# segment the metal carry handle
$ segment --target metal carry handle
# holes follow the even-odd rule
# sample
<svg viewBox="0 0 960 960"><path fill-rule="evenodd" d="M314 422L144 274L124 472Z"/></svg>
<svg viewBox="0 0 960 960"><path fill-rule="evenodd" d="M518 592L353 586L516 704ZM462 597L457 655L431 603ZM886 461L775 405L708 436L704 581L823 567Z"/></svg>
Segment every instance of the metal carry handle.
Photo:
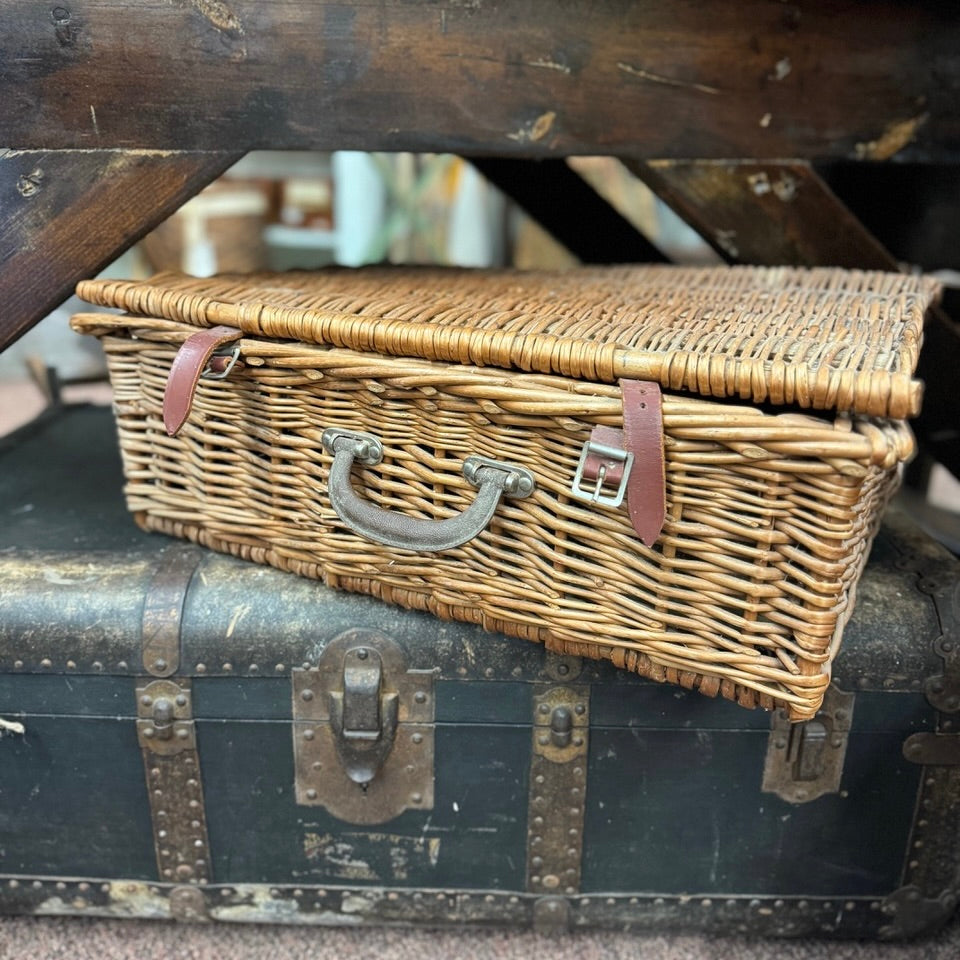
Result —
<svg viewBox="0 0 960 960"><path fill-rule="evenodd" d="M383 510L357 496L350 482L350 473L355 459L366 465L378 464L383 458L382 444L374 435L329 427L322 435L323 448L334 457L329 476L328 489L331 505L344 524L354 532L372 541L389 546L422 552L436 552L460 546L477 536L489 524L502 496L521 498L529 496L536 489L533 474L525 468L477 456L468 457L463 463L463 476L479 490L474 502L458 516L441 520L417 519Z"/></svg>

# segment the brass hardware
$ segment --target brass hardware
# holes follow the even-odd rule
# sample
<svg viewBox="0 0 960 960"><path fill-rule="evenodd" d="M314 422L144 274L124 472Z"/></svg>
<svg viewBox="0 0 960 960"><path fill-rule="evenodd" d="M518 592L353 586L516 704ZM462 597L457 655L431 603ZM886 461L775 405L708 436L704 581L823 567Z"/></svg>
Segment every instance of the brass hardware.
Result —
<svg viewBox="0 0 960 960"><path fill-rule="evenodd" d="M925 693L928 700L939 712L951 714L960 711L960 639L955 635L956 630L949 628L941 616L941 622L945 627L945 632L934 645L935 652L944 660L944 673L929 677L925 684ZM935 592L935 585L930 583L929 588L935 602L939 599L943 602L937 608L939 613L941 605L946 606L948 601L943 595L945 591Z"/></svg>
<svg viewBox="0 0 960 960"><path fill-rule="evenodd" d="M199 887L191 886L181 886L173 889L169 895L169 905L171 917L177 921L186 922L204 922L210 920L205 897L203 892Z"/></svg>
<svg viewBox="0 0 960 960"><path fill-rule="evenodd" d="M545 686L534 696L533 735L528 812L527 891L544 894L543 904L553 904L536 908L535 923L557 929L567 920L557 903L579 891L582 851L589 725L589 686Z"/></svg>
<svg viewBox="0 0 960 960"><path fill-rule="evenodd" d="M887 924L880 928L879 937L884 940L903 939L914 937L929 932L950 916L956 905L956 897L952 890L945 890L938 896L930 898L925 896L920 888L914 885L907 885L896 890L885 898L881 905L881 914L890 919Z"/></svg>
<svg viewBox="0 0 960 960"><path fill-rule="evenodd" d="M905 568L913 570L920 575L916 587L932 600L942 633L934 643L934 651L943 661L943 672L927 678L924 684L924 692L929 703L940 713L953 714L960 711L960 631L958 627L958 613L960 609L960 587L952 570L932 566L929 561L915 566L908 563Z"/></svg>
<svg viewBox="0 0 960 960"><path fill-rule="evenodd" d="M137 706L137 733L143 756L159 876L162 881L183 884L206 884L210 878L209 846L206 827L204 801L192 708L190 680L160 679L141 684L136 688ZM194 898L182 904L184 912L197 906ZM174 900L171 896L171 911L174 915Z"/></svg>
<svg viewBox="0 0 960 960"><path fill-rule="evenodd" d="M826 692L823 706L812 720L792 725L782 710L773 714L763 777L762 791L774 793L791 803L806 803L826 794L839 792L848 738L855 701L855 694L845 693L832 684Z"/></svg>
<svg viewBox="0 0 960 960"><path fill-rule="evenodd" d="M138 709L137 732L140 746L154 754L173 755L186 750L196 750L195 728L192 719L190 680L184 679L178 682L164 679L152 681L136 688Z"/></svg>
<svg viewBox="0 0 960 960"><path fill-rule="evenodd" d="M909 761L926 766L949 766L960 765L960 734L946 734L930 732L917 732L907 738L903 745L903 755Z"/></svg>
<svg viewBox="0 0 960 960"><path fill-rule="evenodd" d="M371 824L386 822L408 809L432 810L434 791L434 696L432 671L407 670L404 651L387 636L373 630L350 630L329 642L315 667L292 669L293 733L296 801L303 805L324 807L335 816L350 823Z"/></svg>
<svg viewBox="0 0 960 960"><path fill-rule="evenodd" d="M547 653L543 669L549 679L562 683L570 683L576 680L583 671L583 659L576 656Z"/></svg>
<svg viewBox="0 0 960 960"><path fill-rule="evenodd" d="M569 932L571 919L570 902L565 897L552 896L539 898L533 905L533 928L536 933L542 936L554 937L561 936Z"/></svg>
<svg viewBox="0 0 960 960"><path fill-rule="evenodd" d="M550 728L551 732L551 742L555 747L564 748L569 746L572 738L573 722L572 714L569 707L562 705L554 708L551 714Z"/></svg>

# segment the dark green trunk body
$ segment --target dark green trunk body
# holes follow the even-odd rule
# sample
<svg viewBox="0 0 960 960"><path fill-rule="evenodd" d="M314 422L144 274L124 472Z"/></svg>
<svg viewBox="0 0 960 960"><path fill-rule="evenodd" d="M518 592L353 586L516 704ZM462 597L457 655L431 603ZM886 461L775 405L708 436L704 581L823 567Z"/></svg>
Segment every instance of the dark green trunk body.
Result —
<svg viewBox="0 0 960 960"><path fill-rule="evenodd" d="M954 763L956 664L948 641L957 638L957 561L893 514L878 538L834 674L836 688L856 695L838 787L803 803L763 789L767 755L776 751L770 716L628 675L603 664L556 658L532 644L328 590L317 583L140 533L122 507L116 446L107 412L81 409L51 418L0 449L0 718L24 726L0 737L0 910L321 922L499 922L551 928L586 925L896 938L935 929L954 911L960 859L960 755ZM432 676L428 703L433 723L425 746L432 791L382 823L351 822L301 798L295 753L293 673L315 667L332 641L347 630L376 631L398 644L413 678ZM173 678L190 696L193 754L198 758L205 834L196 875L162 875L164 841L156 817L165 804L149 793L181 760L153 758L151 742L138 735L138 688L153 680L144 664L144 629L160 566L178 551L190 560L178 623L180 661ZM539 756L554 727L533 728L543 696L572 695L587 707L588 727L573 726L573 740L584 739L583 774ZM373 801L348 782L347 808ZM408 731L402 704L395 751ZM844 724L834 716L828 724L828 742ZM905 740L923 736L914 759Z"/></svg>

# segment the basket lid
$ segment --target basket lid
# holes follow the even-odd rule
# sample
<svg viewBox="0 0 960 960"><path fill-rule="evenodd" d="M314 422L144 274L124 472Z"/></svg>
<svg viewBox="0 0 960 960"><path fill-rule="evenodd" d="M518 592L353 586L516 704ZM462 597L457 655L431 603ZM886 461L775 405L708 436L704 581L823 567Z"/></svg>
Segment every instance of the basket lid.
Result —
<svg viewBox="0 0 960 960"><path fill-rule="evenodd" d="M926 311L938 297L939 287L933 278L836 268L738 267L698 268L642 265L531 271L411 267L328 268L317 271L218 276L200 279L167 272L142 282L102 280L80 282L77 294L93 304L124 309L135 315L181 321L201 326L232 325L251 335L318 343L377 353L550 373L608 383L624 378L657 381L666 389L690 391L700 395L897 418L918 414L923 385L914 378Z"/></svg>

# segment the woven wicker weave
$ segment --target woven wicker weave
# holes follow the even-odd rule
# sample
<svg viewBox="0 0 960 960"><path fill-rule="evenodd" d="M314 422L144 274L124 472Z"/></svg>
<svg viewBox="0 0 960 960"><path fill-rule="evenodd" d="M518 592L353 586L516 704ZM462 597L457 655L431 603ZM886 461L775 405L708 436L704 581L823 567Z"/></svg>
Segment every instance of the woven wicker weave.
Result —
<svg viewBox="0 0 960 960"><path fill-rule="evenodd" d="M584 269L556 275L383 269L196 279L164 274L147 283L87 282L80 296L139 316L83 314L73 326L103 338L114 386L129 505L144 526L398 603L540 641L560 652L610 659L626 669L753 706L785 706L796 721L810 717L820 705L855 585L901 461L913 452L910 431L895 418L916 411L921 386L912 378L926 310L937 290L928 279L830 270L656 268ZM502 502L489 529L462 547L424 555L371 543L344 529L324 496L330 459L320 437L329 425L374 433L386 448L381 465L354 469L354 484L376 506L417 517L442 518L459 514L474 497L460 469L470 454L520 463L536 474L537 490L527 499ZM635 536L625 509L590 506L569 497L575 465L592 426L622 424L619 377L651 378L674 390L847 411L821 417L668 393L663 397L668 514L661 538L648 549ZM164 433L161 414L164 387L176 349L200 325L231 324L251 335L239 341L244 368L223 381L201 380L191 418L175 439ZM506 366L565 375L506 372Z"/></svg>

